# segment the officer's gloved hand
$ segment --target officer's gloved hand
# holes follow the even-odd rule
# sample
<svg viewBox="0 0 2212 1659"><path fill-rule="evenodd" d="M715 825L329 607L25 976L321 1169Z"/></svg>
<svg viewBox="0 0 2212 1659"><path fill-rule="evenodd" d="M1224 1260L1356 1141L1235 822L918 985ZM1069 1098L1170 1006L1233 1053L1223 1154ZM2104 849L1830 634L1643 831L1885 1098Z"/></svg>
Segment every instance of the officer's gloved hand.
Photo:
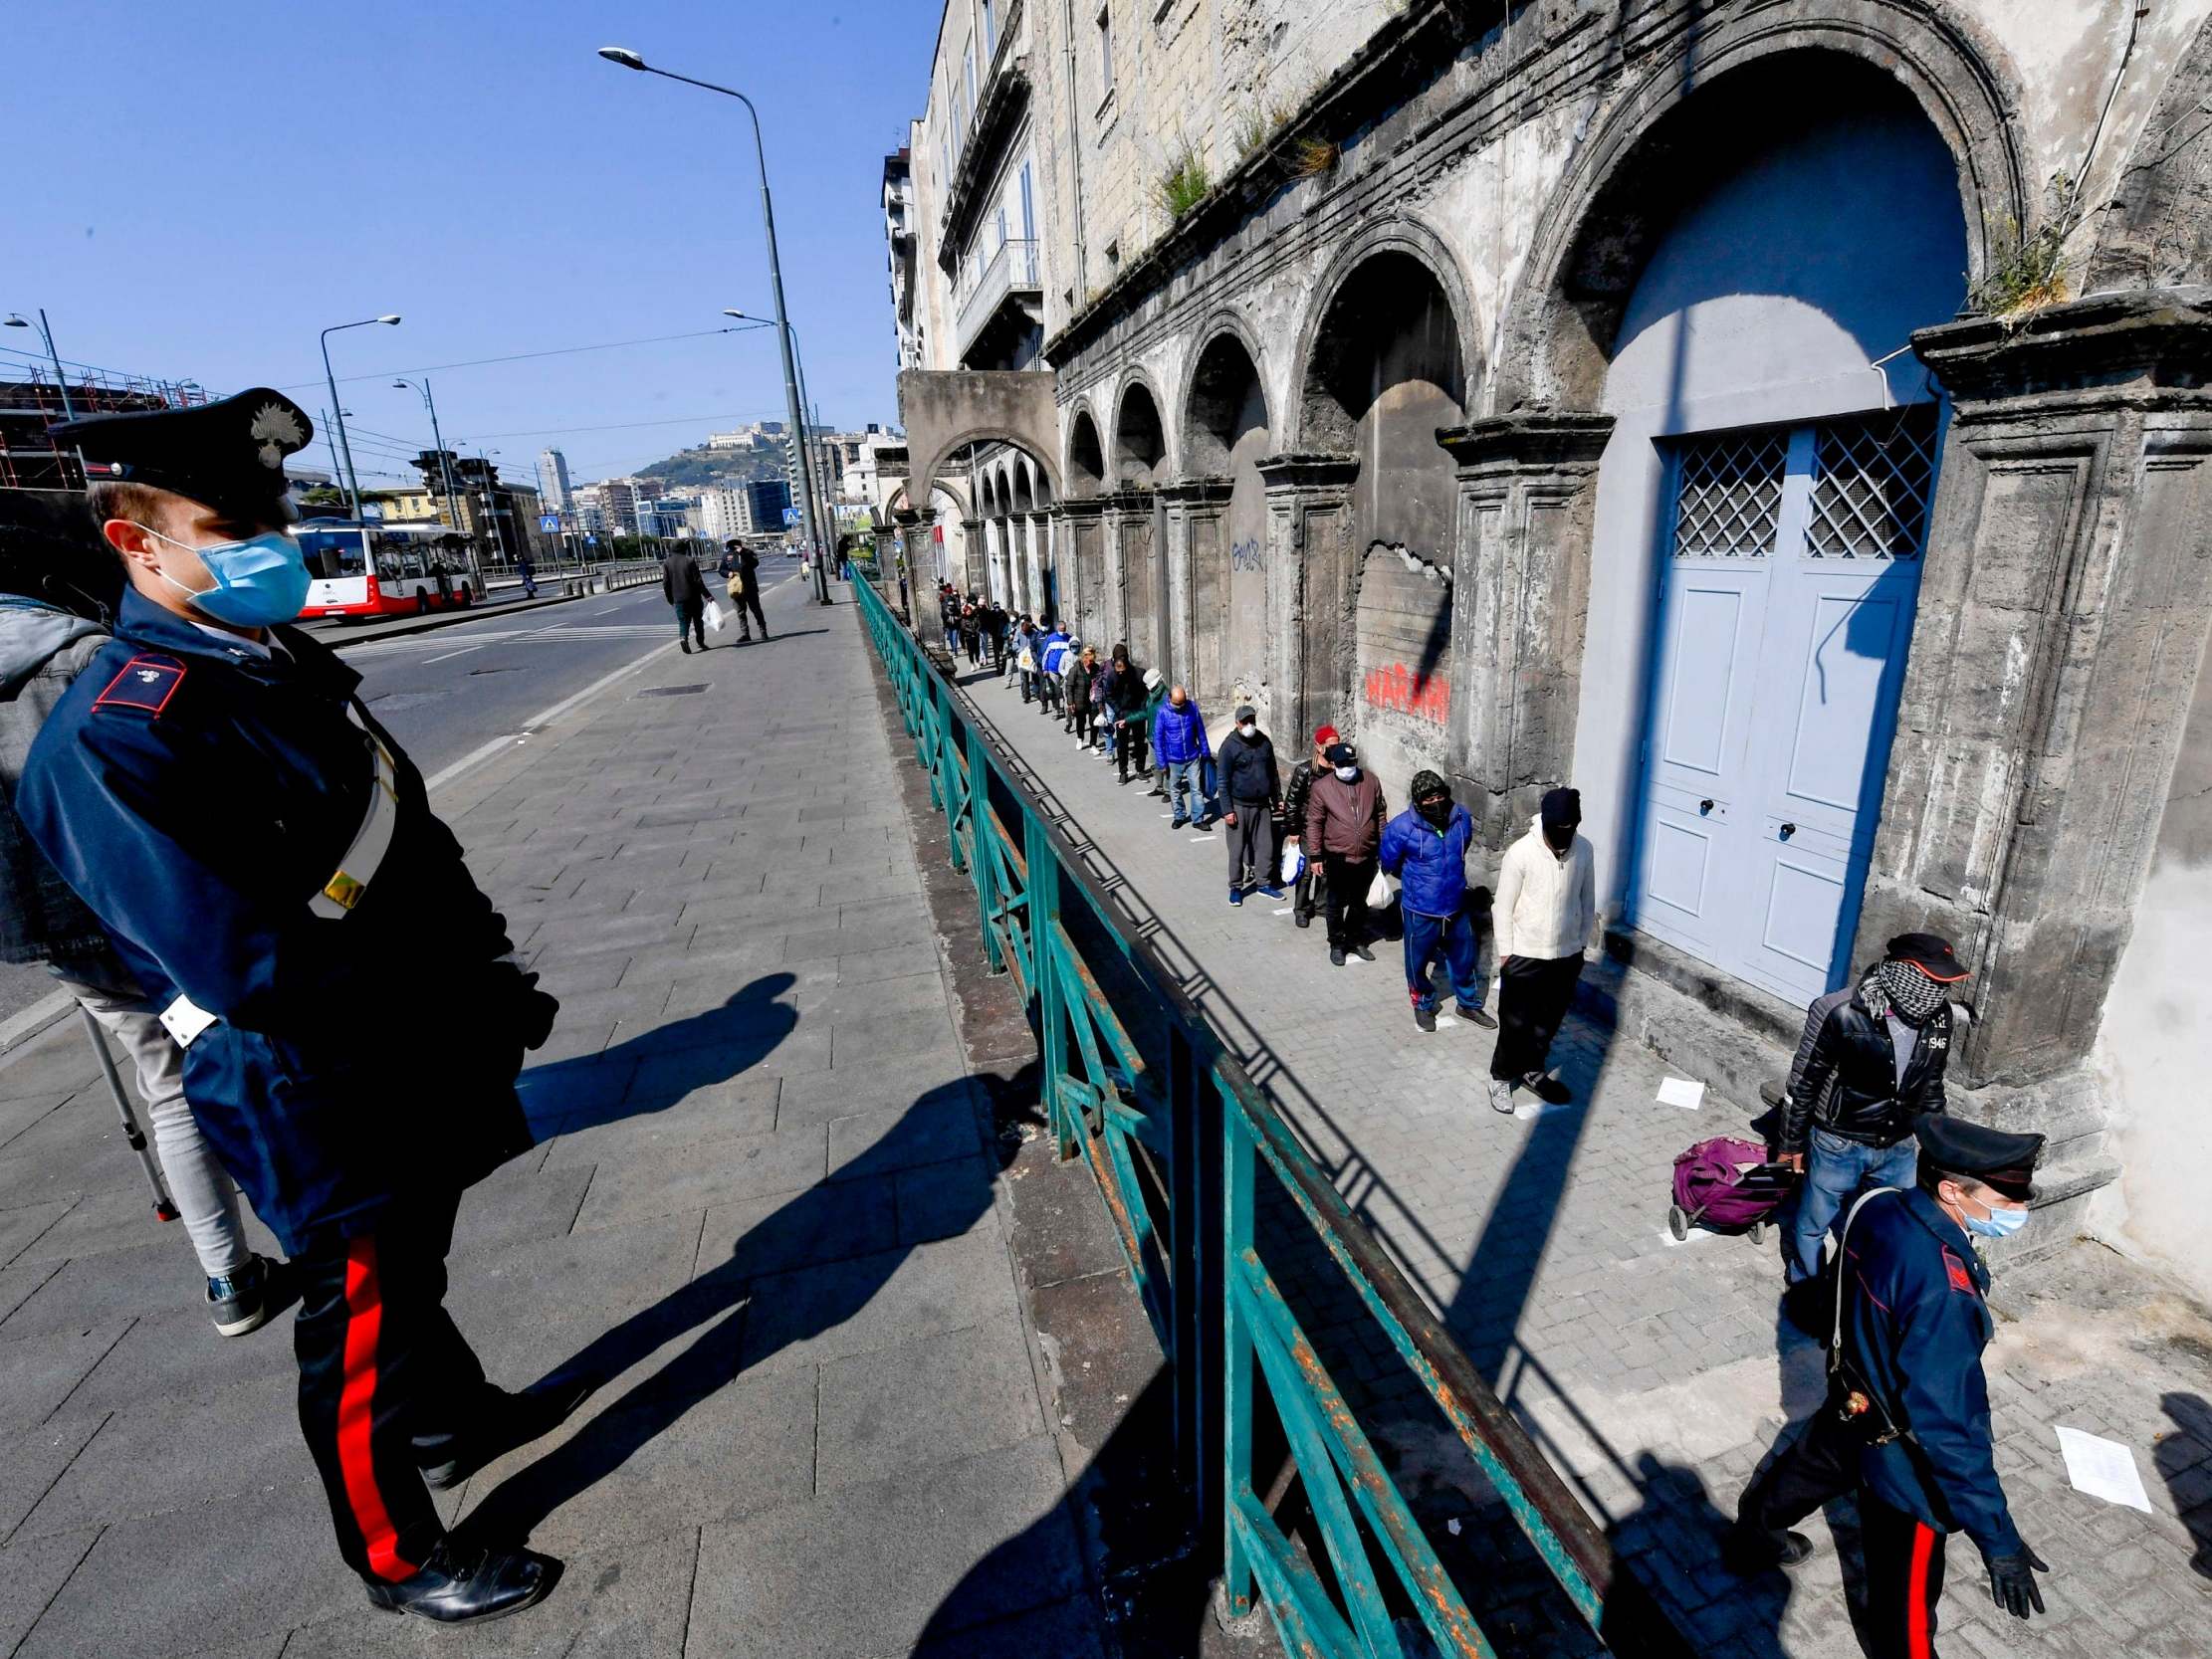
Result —
<svg viewBox="0 0 2212 1659"><path fill-rule="evenodd" d="M537 988L540 976L536 972L518 970L515 979L513 1007L516 1032L525 1050L536 1050L548 1040L559 1007L558 999Z"/></svg>
<svg viewBox="0 0 2212 1659"><path fill-rule="evenodd" d="M2051 1568L2023 1542L2019 1554L1985 1557L1994 1602L2017 1618L2026 1619L2033 1613L2042 1614L2045 1610L2043 1599L2033 1576L2034 1572L2048 1572Z"/></svg>

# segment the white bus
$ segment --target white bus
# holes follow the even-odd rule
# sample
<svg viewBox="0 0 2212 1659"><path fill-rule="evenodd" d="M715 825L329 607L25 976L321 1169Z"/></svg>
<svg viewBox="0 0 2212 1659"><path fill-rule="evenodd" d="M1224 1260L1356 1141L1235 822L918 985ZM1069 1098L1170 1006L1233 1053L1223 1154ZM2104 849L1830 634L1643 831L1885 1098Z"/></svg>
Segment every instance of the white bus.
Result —
<svg viewBox="0 0 2212 1659"><path fill-rule="evenodd" d="M474 601L464 537L444 526L370 523L317 518L300 524L296 533L313 580L301 618L389 616L468 606Z"/></svg>

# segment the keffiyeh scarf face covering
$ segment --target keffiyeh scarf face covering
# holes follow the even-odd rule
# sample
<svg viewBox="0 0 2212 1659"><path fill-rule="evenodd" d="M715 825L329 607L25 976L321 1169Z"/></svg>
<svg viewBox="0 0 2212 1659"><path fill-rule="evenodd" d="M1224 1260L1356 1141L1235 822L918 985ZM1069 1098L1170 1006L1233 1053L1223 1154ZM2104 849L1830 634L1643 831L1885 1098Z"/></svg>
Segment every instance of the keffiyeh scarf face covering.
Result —
<svg viewBox="0 0 2212 1659"><path fill-rule="evenodd" d="M1946 987L1911 963L1885 959L1877 966L1874 977L1898 1017L1914 1027L1920 1026L1946 999Z"/></svg>

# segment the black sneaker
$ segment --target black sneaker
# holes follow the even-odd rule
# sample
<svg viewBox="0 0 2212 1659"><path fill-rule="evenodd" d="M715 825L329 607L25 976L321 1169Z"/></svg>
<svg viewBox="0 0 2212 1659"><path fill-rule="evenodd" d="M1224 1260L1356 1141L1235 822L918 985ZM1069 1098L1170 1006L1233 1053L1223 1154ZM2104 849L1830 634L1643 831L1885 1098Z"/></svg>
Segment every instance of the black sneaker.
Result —
<svg viewBox="0 0 2212 1659"><path fill-rule="evenodd" d="M681 649L684 654L690 654L692 649L688 639L680 639L679 643Z"/></svg>
<svg viewBox="0 0 2212 1659"><path fill-rule="evenodd" d="M1456 1017L1460 1020L1485 1029L1495 1029L1498 1022L1481 1007L1458 1003L1454 1010Z"/></svg>
<svg viewBox="0 0 2212 1659"><path fill-rule="evenodd" d="M1570 1103L1573 1098L1572 1091L1560 1080L1540 1071L1532 1071L1524 1074L1520 1081L1547 1104L1558 1106Z"/></svg>
<svg viewBox="0 0 2212 1659"><path fill-rule="evenodd" d="M1293 919L1295 927L1302 930L1310 928L1312 918L1311 913L1303 911L1294 911Z"/></svg>
<svg viewBox="0 0 2212 1659"><path fill-rule="evenodd" d="M1731 1526L1722 1542L1721 1560L1728 1569L1740 1575L1750 1576L1778 1567L1795 1566L1815 1554L1815 1544L1806 1535L1792 1531L1786 1532L1778 1539L1772 1535L1739 1526Z"/></svg>
<svg viewBox="0 0 2212 1659"><path fill-rule="evenodd" d="M520 1612L544 1598L560 1574L557 1560L529 1551L495 1553L454 1547L450 1540L441 1540L418 1572L399 1582L364 1581L369 1601L378 1608L449 1624L484 1622Z"/></svg>
<svg viewBox="0 0 2212 1659"><path fill-rule="evenodd" d="M1424 1032L1433 1033L1438 1029L1436 1011L1416 1004L1413 1011L1417 1026Z"/></svg>
<svg viewBox="0 0 2212 1659"><path fill-rule="evenodd" d="M1332 945L1329 952L1329 958L1333 966L1342 967L1346 965L1346 955L1343 949Z"/></svg>
<svg viewBox="0 0 2212 1659"><path fill-rule="evenodd" d="M1350 946L1351 953L1370 963L1377 959L1374 953L1363 943Z"/></svg>
<svg viewBox="0 0 2212 1659"><path fill-rule="evenodd" d="M274 1311L273 1298L270 1294L271 1263L256 1254L237 1272L207 1279L206 1300L211 1318L219 1334L226 1338L247 1335L265 1325Z"/></svg>

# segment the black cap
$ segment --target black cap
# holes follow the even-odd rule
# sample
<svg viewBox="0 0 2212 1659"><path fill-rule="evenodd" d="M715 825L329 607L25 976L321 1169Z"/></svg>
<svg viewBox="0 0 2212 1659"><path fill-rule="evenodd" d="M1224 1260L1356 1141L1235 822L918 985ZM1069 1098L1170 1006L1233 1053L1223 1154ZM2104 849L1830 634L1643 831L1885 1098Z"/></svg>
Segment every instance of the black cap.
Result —
<svg viewBox="0 0 2212 1659"><path fill-rule="evenodd" d="M1951 942L1938 935L1926 933L1899 934L1887 942L1886 951L1888 959L1909 963L1919 968L1931 978L1945 984L1968 978L1968 970L1957 960Z"/></svg>
<svg viewBox="0 0 2212 1659"><path fill-rule="evenodd" d="M1324 753L1325 760L1333 767L1355 766L1358 762L1358 755L1355 745L1346 741L1338 741L1328 746Z"/></svg>
<svg viewBox="0 0 2212 1659"><path fill-rule="evenodd" d="M218 401L182 408L120 414L99 414L61 423L48 430L62 444L82 451L88 483L127 482L169 491L235 518L250 519L277 518L287 490L285 461L308 445L315 430L304 410L277 390L255 388Z"/></svg>
<svg viewBox="0 0 2212 1659"><path fill-rule="evenodd" d="M1547 791L1540 802L1540 818L1545 829L1574 828L1583 820L1579 790L1562 786Z"/></svg>
<svg viewBox="0 0 2212 1659"><path fill-rule="evenodd" d="M2043 1135L2007 1132L1943 1114L1926 1114L1915 1120L1914 1131L1923 1166L1941 1173L1975 1179L2010 1197L2026 1201L2033 1195L2032 1174L2047 1141Z"/></svg>
<svg viewBox="0 0 2212 1659"><path fill-rule="evenodd" d="M1256 710L1251 706L1247 704L1238 706L1234 713L1234 719L1237 725L1249 724L1256 721Z"/></svg>

